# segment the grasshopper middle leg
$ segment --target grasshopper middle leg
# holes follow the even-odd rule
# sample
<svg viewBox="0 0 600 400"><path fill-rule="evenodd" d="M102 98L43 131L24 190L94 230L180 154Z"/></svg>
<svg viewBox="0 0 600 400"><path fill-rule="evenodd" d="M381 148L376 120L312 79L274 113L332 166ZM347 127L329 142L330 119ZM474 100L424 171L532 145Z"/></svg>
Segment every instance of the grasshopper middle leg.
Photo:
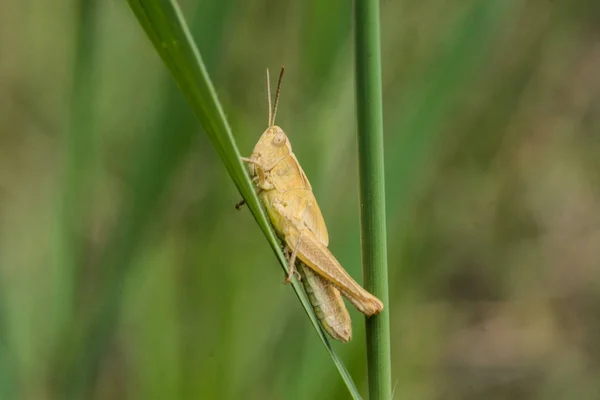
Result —
<svg viewBox="0 0 600 400"><path fill-rule="evenodd" d="M302 232L301 232L295 247L289 259L289 272L284 282L286 284L290 283L292 278L295 273L299 279L301 279L301 275L300 274L295 268L295 263L297 256L297 252L301 242L302 236Z"/></svg>

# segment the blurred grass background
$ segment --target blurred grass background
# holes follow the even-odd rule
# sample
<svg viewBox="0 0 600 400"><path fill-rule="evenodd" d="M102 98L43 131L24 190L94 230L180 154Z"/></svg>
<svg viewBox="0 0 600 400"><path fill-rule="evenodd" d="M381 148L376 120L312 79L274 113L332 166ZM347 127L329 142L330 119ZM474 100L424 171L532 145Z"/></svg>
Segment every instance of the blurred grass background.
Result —
<svg viewBox="0 0 600 400"><path fill-rule="evenodd" d="M347 398L347 391L289 287L282 285L282 271L250 214L233 209L240 197L208 140L124 0L3 1L0 28L0 399L60 399L81 384L87 399L185 399L318 399ZM600 363L600 291L597 266L600 255L599 135L600 123L600 5L595 1L382 1L382 37L393 366L396 399L598 399ZM287 70L278 119L312 183L330 231L332 251L352 275L360 278L357 176L350 1L180 1L242 152L248 155L268 121L263 70L285 64ZM365 373L363 319L352 308L354 339L349 345L335 345L364 393ZM100 304L110 304L98 313L105 322L89 342L78 342ZM97 351L100 357L98 368L77 368Z"/></svg>

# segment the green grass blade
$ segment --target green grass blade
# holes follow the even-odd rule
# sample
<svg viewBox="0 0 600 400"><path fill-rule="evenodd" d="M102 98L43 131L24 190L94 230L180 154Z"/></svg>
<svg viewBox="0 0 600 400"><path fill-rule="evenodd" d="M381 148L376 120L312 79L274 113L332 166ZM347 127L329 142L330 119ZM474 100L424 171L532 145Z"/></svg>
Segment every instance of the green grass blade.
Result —
<svg viewBox="0 0 600 400"><path fill-rule="evenodd" d="M360 189L361 235L363 270L365 287L383 301L386 306L381 314L366 319L369 393L371 399L391 399L391 367L387 256L384 168L382 97L379 4L379 0L356 0L354 13L355 23L355 50L358 129L358 138Z"/></svg>
<svg viewBox="0 0 600 400"><path fill-rule="evenodd" d="M211 141L236 186L248 205L251 212L267 239L283 268L287 273L287 263L274 232L270 225L257 197L245 167L240 160L240 154L235 144L233 136L205 67L177 4L173 1L155 0L129 0L129 5L165 64L172 74L181 90ZM355 398L360 398L358 391L344 365L333 349L320 326L316 316L298 281L294 279L293 286L294 290L351 394Z"/></svg>

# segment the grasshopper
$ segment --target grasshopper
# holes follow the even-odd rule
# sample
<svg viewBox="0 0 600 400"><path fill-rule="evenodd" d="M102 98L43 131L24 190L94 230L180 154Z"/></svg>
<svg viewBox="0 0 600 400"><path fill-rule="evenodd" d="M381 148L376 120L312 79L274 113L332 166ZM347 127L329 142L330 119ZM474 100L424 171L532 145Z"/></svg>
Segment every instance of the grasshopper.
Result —
<svg viewBox="0 0 600 400"><path fill-rule="evenodd" d="M302 283L315 313L323 328L330 336L339 341L345 343L351 340L352 334L352 326L350 316L339 291L330 283L325 279L314 272L298 259L296 259L295 265ZM267 82L269 106L269 123L271 120L270 83L268 79L268 69L267 71ZM235 205L238 210L246 202L243 200ZM291 261L288 247L286 246L288 261ZM256 183L259 179L255 177L253 179ZM325 229L324 234L328 235Z"/></svg>
<svg viewBox="0 0 600 400"><path fill-rule="evenodd" d="M280 90L284 69L282 68L279 78L274 106L272 110L271 104L269 72L267 68L267 81L269 112L269 124L255 146L250 158L242 158L249 166L250 174L277 234L284 242L291 255L289 259L290 270L285 282L290 281L295 271L295 262L297 258L302 262L306 280L318 281L312 278L313 272L323 280L322 284L338 290L361 312L368 316L378 314L383 308L383 303L359 285L344 269L327 248L329 241L327 228L307 177L292 150L290 142L283 130L275 122ZM334 291L329 298L336 299ZM314 285L306 292L314 291ZM237 208L243 203L238 203Z"/></svg>

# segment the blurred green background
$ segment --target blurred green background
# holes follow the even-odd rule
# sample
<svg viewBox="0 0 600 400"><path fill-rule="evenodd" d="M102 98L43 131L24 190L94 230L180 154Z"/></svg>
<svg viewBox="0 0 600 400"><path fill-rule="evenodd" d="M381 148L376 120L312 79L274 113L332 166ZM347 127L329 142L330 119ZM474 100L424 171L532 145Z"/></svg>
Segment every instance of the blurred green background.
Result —
<svg viewBox="0 0 600 400"><path fill-rule="evenodd" d="M0 14L0 399L344 399L348 393L300 306L250 213L233 209L240 195L124 0L4 0ZM393 375L395 399L600 399L600 287L598 264L600 257L600 4L595 0L484 0L382 1L382 42ZM267 123L264 69L287 66L278 117L310 179L329 228L332 251L353 276L360 278L360 267L351 1L198 1L184 0L180 3L224 107L241 152L248 155ZM355 337L349 345L335 345L363 393L365 388L364 327L362 318L350 305Z"/></svg>

